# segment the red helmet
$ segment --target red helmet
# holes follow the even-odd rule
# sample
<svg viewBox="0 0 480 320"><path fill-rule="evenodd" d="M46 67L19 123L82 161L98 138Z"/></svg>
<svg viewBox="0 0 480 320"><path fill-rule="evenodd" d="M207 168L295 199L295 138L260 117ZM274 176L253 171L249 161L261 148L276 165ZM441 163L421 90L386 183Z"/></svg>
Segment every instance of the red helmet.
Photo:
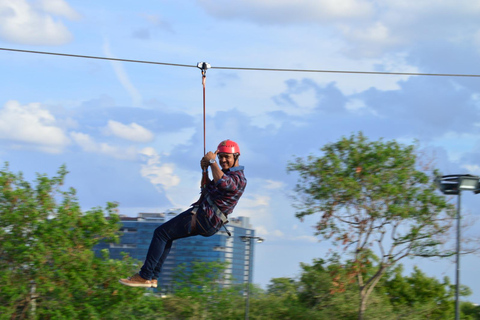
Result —
<svg viewBox="0 0 480 320"><path fill-rule="evenodd" d="M240 155L240 149L237 143L231 140L224 140L217 146L218 153L229 153L236 154Z"/></svg>

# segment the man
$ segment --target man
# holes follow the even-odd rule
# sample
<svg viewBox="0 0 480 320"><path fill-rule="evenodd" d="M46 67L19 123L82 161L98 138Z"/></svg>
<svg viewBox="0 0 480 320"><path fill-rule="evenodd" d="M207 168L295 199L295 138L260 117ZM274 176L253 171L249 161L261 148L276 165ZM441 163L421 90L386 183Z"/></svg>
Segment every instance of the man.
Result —
<svg viewBox="0 0 480 320"><path fill-rule="evenodd" d="M240 148L236 142L229 140L220 142L215 152L209 152L201 159L200 164L204 174L204 181L202 181L202 194L199 200L192 205L192 207L163 224L155 230L144 264L138 273L126 279L120 279L120 283L134 287L157 287L157 280L174 240L187 237L199 235L207 237L214 235L224 224L228 222L227 217L233 210L244 191L247 182L244 173L244 167L239 165ZM213 180L208 177L207 168L211 168ZM215 160L217 156L219 163Z"/></svg>

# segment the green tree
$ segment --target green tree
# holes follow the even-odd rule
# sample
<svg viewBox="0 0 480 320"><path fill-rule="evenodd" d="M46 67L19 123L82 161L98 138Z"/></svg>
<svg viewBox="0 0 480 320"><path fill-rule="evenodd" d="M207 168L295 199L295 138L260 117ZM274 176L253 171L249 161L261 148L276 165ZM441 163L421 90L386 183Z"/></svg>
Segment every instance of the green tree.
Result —
<svg viewBox="0 0 480 320"><path fill-rule="evenodd" d="M387 273L385 280L380 287L380 291L389 299L399 319L423 319L427 318L442 319L452 319L454 316L454 305L455 285L451 283L448 277L444 277L442 282L435 278L426 276L418 267L414 267L412 274L408 276L403 276L403 266L399 265ZM461 307L461 319L476 319L475 316L478 315L478 309L475 309L474 305L468 302L462 302ZM465 297L471 295L471 291L469 287L461 284L460 291L460 295Z"/></svg>
<svg viewBox="0 0 480 320"><path fill-rule="evenodd" d="M358 293L355 282L355 276L354 267L351 261L347 263L341 263L339 255L333 254L327 261L320 259L315 259L311 265L303 263L301 265L302 271L299 283L299 291L298 295L301 302L318 311L320 319L354 319L358 317L358 306L357 301ZM390 319L391 313L391 308L387 300L375 291L371 293L370 304L371 308L367 310L366 317L373 319ZM375 270L374 266L370 265L363 269L364 277ZM375 260L373 253L371 259Z"/></svg>
<svg viewBox="0 0 480 320"><path fill-rule="evenodd" d="M297 282L293 279L289 278L272 278L268 286L267 291L268 294L273 295L284 298L287 300L292 301L298 300L297 294L298 292L298 286Z"/></svg>
<svg viewBox="0 0 480 320"><path fill-rule="evenodd" d="M63 191L64 180L67 173L65 166L60 168L57 175L51 178L44 175L38 175L34 184L25 181L21 173L12 173L6 165L0 172L0 319L128 319L127 313L133 315L140 310L160 310L161 303L157 303L155 308L151 299L141 299L141 292L135 289L130 290L117 283L120 277L130 273L135 266L135 262L127 258L125 261L109 259L106 251L102 257L95 257L92 248L102 239L113 241L117 238L119 227L115 204L110 203L104 208L94 208L83 213L72 188Z"/></svg>
<svg viewBox="0 0 480 320"><path fill-rule="evenodd" d="M462 314L461 318L463 319L470 320L479 320L480 318L480 306L474 304L470 302L462 302L460 306L460 310Z"/></svg>
<svg viewBox="0 0 480 320"><path fill-rule="evenodd" d="M178 319L240 319L244 309L244 301L241 294L243 287L231 285L225 273L226 266L225 263L214 261L209 262L203 261L194 261L196 262L180 265L174 272L174 290L172 295L167 296L164 300L166 310L169 314L167 318Z"/></svg>
<svg viewBox="0 0 480 320"><path fill-rule="evenodd" d="M407 276L403 276L403 266L399 265L386 275L386 279L379 289L385 293L400 319L410 319L414 318L419 319L431 318L438 319L450 319L454 316L453 312L454 296L455 288L450 282L448 277L445 277L442 282L435 278L426 276L418 267L415 267L411 275ZM471 294L467 286L463 286L461 294L464 296Z"/></svg>
<svg viewBox="0 0 480 320"><path fill-rule="evenodd" d="M403 265L398 264L393 268L389 269L373 291L369 300L369 307L366 311L365 318L370 319L407 319L411 320L432 319L452 319L454 312L454 296L455 288L446 276L442 282L434 277L428 277L416 266L410 275L403 275ZM311 310L315 310L318 319L341 319L345 320L358 318L358 306L355 302L358 292L353 276L351 261L342 264L336 254L327 261L320 259L314 259L312 264L301 263L302 270L299 281L288 286L297 288L297 299ZM462 319L476 319L479 309L469 302L462 302ZM374 263L364 268L364 277L370 276L378 267ZM467 296L472 293L468 287L462 285L461 296ZM371 260L379 262L372 253ZM277 288L282 289L282 285Z"/></svg>
<svg viewBox="0 0 480 320"><path fill-rule="evenodd" d="M311 155L306 159L298 158L287 166L288 172L299 172L299 181L296 186L296 204L298 211L296 216L301 219L306 216L318 214L320 219L316 225L316 234L332 241L354 257L350 259L359 291L358 319L363 319L366 311L368 300L377 284L389 268L405 257L414 257L450 256L453 252L443 249L446 234L450 230L455 211L437 191L432 177L417 168L417 159L414 146L404 146L394 141L368 141L364 134L360 133L322 147L323 155L319 157ZM367 274L363 271L370 261L367 253L372 250L379 253L379 260L375 272Z"/></svg>

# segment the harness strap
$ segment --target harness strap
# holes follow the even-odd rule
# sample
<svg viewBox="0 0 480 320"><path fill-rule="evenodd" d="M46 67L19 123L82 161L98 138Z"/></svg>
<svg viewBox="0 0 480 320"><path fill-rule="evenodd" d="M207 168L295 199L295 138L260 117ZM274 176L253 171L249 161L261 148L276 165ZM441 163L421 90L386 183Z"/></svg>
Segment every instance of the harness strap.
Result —
<svg viewBox="0 0 480 320"><path fill-rule="evenodd" d="M226 228L225 224L229 222L227 217L216 205L211 198L209 194L206 194L205 197L208 203L209 203L213 210L216 215L221 219L222 223L223 226L228 235L231 236L231 235L230 231Z"/></svg>
<svg viewBox="0 0 480 320"><path fill-rule="evenodd" d="M216 216L220 218L223 224L225 224L229 222L227 217L217 206L213 201L208 193L205 197L207 201L212 208Z"/></svg>
<svg viewBox="0 0 480 320"><path fill-rule="evenodd" d="M225 224L229 223L227 216L217 207L208 194L206 194L205 197L207 201L212 208L216 216L220 218L223 226L228 235L231 236L231 235L230 231L226 228ZM192 230L194 230L196 222L196 214L198 210L199 206L200 205L193 206L192 213L194 216L192 219Z"/></svg>
<svg viewBox="0 0 480 320"><path fill-rule="evenodd" d="M198 206L194 206L191 212L193 216L191 220L191 230L193 233L196 229L197 215L196 215L198 208Z"/></svg>

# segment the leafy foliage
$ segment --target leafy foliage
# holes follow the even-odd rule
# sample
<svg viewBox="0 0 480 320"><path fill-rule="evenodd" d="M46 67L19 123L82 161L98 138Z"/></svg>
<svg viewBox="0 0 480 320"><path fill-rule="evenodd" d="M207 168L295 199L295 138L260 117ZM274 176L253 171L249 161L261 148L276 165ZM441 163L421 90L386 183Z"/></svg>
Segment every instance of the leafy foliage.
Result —
<svg viewBox="0 0 480 320"><path fill-rule="evenodd" d="M165 308L170 314L182 319L216 319L233 317L241 315L243 301L241 293L243 288L232 286L225 286L229 279L226 278L224 271L226 267L225 263L217 262L207 262L197 261L191 264L184 264L179 266L175 271L175 276L174 295L165 299Z"/></svg>
<svg viewBox="0 0 480 320"><path fill-rule="evenodd" d="M138 270L138 262L126 257L122 260L111 260L105 250L102 257L94 257L92 247L104 238L114 242L118 235L118 218L114 204L82 212L73 189L63 190L66 169L62 166L54 178L39 174L34 184L24 181L22 174L11 173L6 165L0 173L0 319L162 319L167 320L186 319L239 320L245 317L244 286L226 286L228 279L224 278L224 264L217 262L198 262L184 266L176 272L177 285L173 294L162 298L149 289L124 287L117 280ZM267 291L251 285L249 318L259 320L356 319L358 287L354 275L360 272L365 279L372 276L382 262L369 250L357 259L364 261L359 265L354 258L343 264L337 254L327 261L320 259L314 260L312 265L302 264L300 279L282 278L272 279ZM447 278L442 281L426 277L418 268L409 276L403 276L401 266L389 269L370 296L370 307L365 314L370 319L423 319L427 318L450 319L453 312L452 287ZM462 319L480 319L479 307L465 301L462 305ZM469 289L464 287L461 294L469 294Z"/></svg>
<svg viewBox="0 0 480 320"><path fill-rule="evenodd" d="M102 239L115 240L118 236L118 217L114 203L108 203L105 209L97 207L83 213L76 198L74 189L61 190L67 173L65 166L59 169L57 176L50 178L45 175L37 175L35 186L24 180L22 174L11 173L7 165L0 173L0 288L0 319L66 319L113 319L126 310L136 311L126 303L139 300L138 290L129 290L118 283L118 279L132 272L135 262L127 258L123 261L109 259L107 251L102 258L94 257L92 247ZM146 300L141 300L137 306L143 308L150 303Z"/></svg>
<svg viewBox="0 0 480 320"><path fill-rule="evenodd" d="M352 266L342 263L337 255L327 261L322 259L315 259L312 264L301 263L302 272L298 280L284 278L272 279L267 294L283 298L283 305L293 310L307 310L307 314L316 319L358 319L358 288L355 282L350 281L349 270ZM416 267L410 275L404 275L403 267L400 263L393 269L387 272L371 294L370 301L370 306L365 312L364 317L369 319L452 319L454 311L454 287L446 276L442 282L435 278L427 276ZM479 309L465 301L462 305L462 319L479 319L478 314ZM375 263L365 268L364 272L368 275L376 271ZM461 296L466 296L471 293L468 287L462 286ZM282 288L287 289L288 297L281 293ZM294 294L292 289L297 289L296 298L291 298Z"/></svg>
<svg viewBox="0 0 480 320"><path fill-rule="evenodd" d="M299 181L296 186L297 198L298 218L316 214L319 218L316 228L318 235L331 240L353 256L349 262L354 273L360 294L360 319L366 308L366 303L373 290L387 270L403 258L416 256L427 257L451 256L455 252L447 250L442 246L451 227L455 212L453 206L447 203L445 197L437 192L434 180L435 170L431 178L425 172L418 170L415 146L404 146L395 141L368 141L364 134L360 133L323 147L322 157L310 156L306 159L298 158L288 166L289 172L299 172ZM371 263L369 256L373 250L379 254L379 261L376 271L368 275L363 271Z"/></svg>

